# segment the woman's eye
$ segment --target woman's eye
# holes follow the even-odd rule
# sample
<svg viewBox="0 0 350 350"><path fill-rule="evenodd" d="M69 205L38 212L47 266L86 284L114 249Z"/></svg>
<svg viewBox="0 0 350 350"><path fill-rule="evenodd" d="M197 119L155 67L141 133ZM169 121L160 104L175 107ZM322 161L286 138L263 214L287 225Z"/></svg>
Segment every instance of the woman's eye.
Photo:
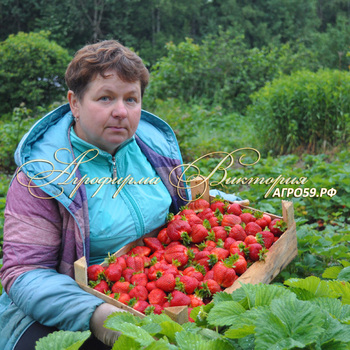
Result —
<svg viewBox="0 0 350 350"><path fill-rule="evenodd" d="M104 96L99 99L102 101L109 101L110 99L110 97L106 96Z"/></svg>
<svg viewBox="0 0 350 350"><path fill-rule="evenodd" d="M128 99L127 97L127 102L132 103L138 102L137 101L137 99L133 97L129 97Z"/></svg>

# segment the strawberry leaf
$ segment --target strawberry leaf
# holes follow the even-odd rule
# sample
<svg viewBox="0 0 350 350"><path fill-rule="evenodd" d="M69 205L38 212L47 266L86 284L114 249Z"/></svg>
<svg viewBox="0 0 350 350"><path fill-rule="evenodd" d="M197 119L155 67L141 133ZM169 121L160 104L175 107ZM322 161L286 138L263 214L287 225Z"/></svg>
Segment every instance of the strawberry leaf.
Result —
<svg viewBox="0 0 350 350"><path fill-rule="evenodd" d="M159 324L149 323L145 324L140 327L143 329L153 336L160 332L161 332L162 328Z"/></svg>
<svg viewBox="0 0 350 350"><path fill-rule="evenodd" d="M144 348L141 349L145 350L170 350L174 349L174 350L178 349L178 347L169 343L168 341L164 339L161 339L151 344L148 347ZM121 347L116 349L117 350L123 349L134 350L126 347Z"/></svg>
<svg viewBox="0 0 350 350"><path fill-rule="evenodd" d="M35 347L36 350L45 350L49 349L56 350L66 349L75 350L79 349L84 342L90 337L91 333L90 331L79 332L67 331L56 331L38 340Z"/></svg>
<svg viewBox="0 0 350 350"><path fill-rule="evenodd" d="M122 334L122 335L119 336L112 349L112 350L125 349L136 350L140 350L145 349L139 343L132 338L128 336L126 336ZM153 344L152 342L151 346Z"/></svg>
<svg viewBox="0 0 350 350"><path fill-rule="evenodd" d="M333 290L329 288L329 282L321 280L317 277L313 276L310 276L304 279L295 279L297 278L290 279L284 282L284 284L290 287L293 292L297 294L298 298L301 298L305 300L310 299L316 297L337 297L337 294Z"/></svg>
<svg viewBox="0 0 350 350"><path fill-rule="evenodd" d="M243 314L247 310L237 302L233 301L225 301L215 305L211 310L208 316L207 320L209 324L216 326L228 326L233 325L237 318L236 316Z"/></svg>
<svg viewBox="0 0 350 350"><path fill-rule="evenodd" d="M151 344L155 342L155 340L147 331L140 327L134 324L128 323L119 323L118 325L118 329L115 330L122 332L125 335L133 339L142 346L148 346Z"/></svg>
<svg viewBox="0 0 350 350"><path fill-rule="evenodd" d="M175 342L175 338L176 334L182 332L183 330L182 326L174 321L170 320L171 321L166 321L162 322L160 326L161 326L162 330L158 333L164 335L169 339L170 342Z"/></svg>
<svg viewBox="0 0 350 350"><path fill-rule="evenodd" d="M325 314L317 307L308 302L298 300L293 298L274 299L271 304L270 310L265 310L256 320L256 332L255 336L256 347L262 350L274 348L292 349L293 348L303 348L310 344L314 343L321 335L325 331L322 327L325 321Z"/></svg>

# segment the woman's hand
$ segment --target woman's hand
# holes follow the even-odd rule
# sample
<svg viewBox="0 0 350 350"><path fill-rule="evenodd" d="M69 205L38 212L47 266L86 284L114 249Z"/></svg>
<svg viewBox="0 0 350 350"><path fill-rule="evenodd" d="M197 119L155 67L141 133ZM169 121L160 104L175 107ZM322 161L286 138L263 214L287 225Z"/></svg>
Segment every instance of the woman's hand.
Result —
<svg viewBox="0 0 350 350"><path fill-rule="evenodd" d="M102 342L107 345L112 347L117 339L122 334L119 332L113 331L104 327L104 322L109 315L115 312L125 312L125 311L107 303L103 303L97 307L92 316L90 322L90 329L94 336Z"/></svg>

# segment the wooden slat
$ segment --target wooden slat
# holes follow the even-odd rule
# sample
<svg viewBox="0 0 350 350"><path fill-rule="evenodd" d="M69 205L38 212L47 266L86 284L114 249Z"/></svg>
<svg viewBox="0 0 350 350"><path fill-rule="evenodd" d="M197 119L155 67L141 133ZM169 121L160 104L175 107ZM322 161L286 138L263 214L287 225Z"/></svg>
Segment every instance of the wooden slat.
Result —
<svg viewBox="0 0 350 350"><path fill-rule="evenodd" d="M141 318L145 317L146 316L142 313L118 301L112 298L107 295L96 290L86 285L79 283L77 284L85 291L103 300L108 303L128 312L132 313L132 314Z"/></svg>
<svg viewBox="0 0 350 350"><path fill-rule="evenodd" d="M208 180L205 180L203 177L199 176L194 179L191 180L190 184L191 190L192 200L195 200L198 196L208 201L209 202L210 201Z"/></svg>
<svg viewBox="0 0 350 350"><path fill-rule="evenodd" d="M186 306L177 306L175 307L168 307L164 309L164 313L170 317L171 319L180 324L181 324L185 323L189 321L188 314L188 307Z"/></svg>

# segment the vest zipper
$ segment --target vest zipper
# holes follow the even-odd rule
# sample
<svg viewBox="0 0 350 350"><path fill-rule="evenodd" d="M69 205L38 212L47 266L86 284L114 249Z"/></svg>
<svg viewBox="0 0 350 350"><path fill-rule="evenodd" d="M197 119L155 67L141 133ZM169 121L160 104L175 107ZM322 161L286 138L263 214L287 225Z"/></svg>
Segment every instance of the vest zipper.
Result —
<svg viewBox="0 0 350 350"><path fill-rule="evenodd" d="M117 177L117 173L116 162L116 160L114 156L112 157L113 169L113 179Z"/></svg>
<svg viewBox="0 0 350 350"><path fill-rule="evenodd" d="M145 227L143 218L138 205L134 198L132 196L127 190L124 186L125 191L124 192L124 198L127 199L130 205L133 209L137 217L138 222L139 226L138 231L141 237L145 234ZM116 160L115 156L112 156L113 170L113 178L117 178L117 173Z"/></svg>

